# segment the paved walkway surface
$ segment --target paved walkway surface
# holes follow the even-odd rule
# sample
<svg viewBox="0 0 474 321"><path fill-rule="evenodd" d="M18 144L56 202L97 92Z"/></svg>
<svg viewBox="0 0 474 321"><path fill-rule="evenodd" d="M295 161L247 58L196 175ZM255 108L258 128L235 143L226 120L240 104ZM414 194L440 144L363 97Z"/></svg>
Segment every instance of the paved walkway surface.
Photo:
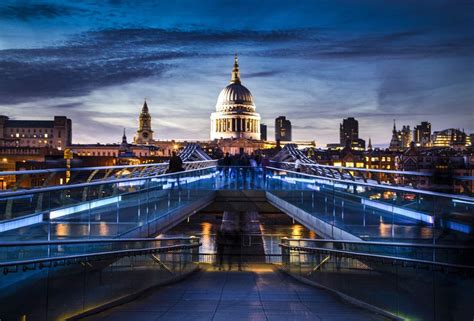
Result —
<svg viewBox="0 0 474 321"><path fill-rule="evenodd" d="M108 310L85 319L91 321L101 320L114 321L128 320L139 321L143 320L178 321L228 321L241 320L264 321L302 321L309 320L354 321L387 320L387 319L344 302L330 292L301 283L286 275L277 271L271 265L254 265L241 272L236 271L224 272L215 271L211 269L205 269L178 283L158 288L129 303Z"/></svg>

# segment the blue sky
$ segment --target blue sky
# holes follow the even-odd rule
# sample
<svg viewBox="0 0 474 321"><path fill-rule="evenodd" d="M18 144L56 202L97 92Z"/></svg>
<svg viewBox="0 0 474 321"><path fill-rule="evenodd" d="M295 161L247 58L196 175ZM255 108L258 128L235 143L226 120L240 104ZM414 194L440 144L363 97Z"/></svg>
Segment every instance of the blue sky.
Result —
<svg viewBox="0 0 474 321"><path fill-rule="evenodd" d="M19 119L50 118L54 115L65 115L73 119L73 142L119 142L123 126L131 139L137 126L137 117L145 96L148 100L156 137L160 139L185 138L206 140L209 136L209 115L214 110L218 93L229 82L234 52L238 52L243 84L252 91L257 109L273 138L274 117L285 115L293 122L293 138L315 140L319 146L338 141L338 128L342 118L352 116L358 119L362 138L372 137L374 144L383 145L389 143L393 119L400 125L415 125L422 121L432 121L434 131L452 127L474 132L474 18L474 1L354 1L96 1L4 1L0 5L0 113Z"/></svg>

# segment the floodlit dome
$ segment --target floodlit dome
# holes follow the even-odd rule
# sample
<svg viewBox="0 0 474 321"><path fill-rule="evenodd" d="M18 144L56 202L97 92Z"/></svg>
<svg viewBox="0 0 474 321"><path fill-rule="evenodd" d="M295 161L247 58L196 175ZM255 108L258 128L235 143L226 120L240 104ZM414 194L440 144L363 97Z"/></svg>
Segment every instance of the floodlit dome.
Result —
<svg viewBox="0 0 474 321"><path fill-rule="evenodd" d="M216 106L216 111L222 111L227 110L228 107L234 105L242 105L251 106L255 108L252 95L250 91L246 87L239 83L231 83L222 90L219 95Z"/></svg>
<svg viewBox="0 0 474 321"><path fill-rule="evenodd" d="M239 66L237 56L235 56L233 69L232 71L230 84L225 87L219 94L216 105L216 112L211 114L211 139L226 138L237 138L260 139L260 115L257 113L250 90L241 84Z"/></svg>

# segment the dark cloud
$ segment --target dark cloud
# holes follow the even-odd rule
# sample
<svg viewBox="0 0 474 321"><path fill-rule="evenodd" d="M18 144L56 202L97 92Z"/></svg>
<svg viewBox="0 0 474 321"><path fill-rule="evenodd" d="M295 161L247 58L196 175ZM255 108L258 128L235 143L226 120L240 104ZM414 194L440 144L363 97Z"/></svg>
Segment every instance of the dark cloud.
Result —
<svg viewBox="0 0 474 321"><path fill-rule="evenodd" d="M80 102L73 102L69 103L66 103L56 104L43 107L45 108L57 110L63 110L74 109L85 106L84 105L84 104Z"/></svg>
<svg viewBox="0 0 474 321"><path fill-rule="evenodd" d="M62 16L66 16L74 14L77 10L77 9L67 6L56 4L39 4L23 3L19 3L3 6L5 7L0 7L0 18L7 19L16 19L25 21L35 19L43 19L41 18L49 19L56 18Z"/></svg>
<svg viewBox="0 0 474 321"><path fill-rule="evenodd" d="M255 55L269 57L320 58L340 59L395 58L420 58L442 56L472 56L474 53L474 37L463 35L450 36L448 37L436 34L431 31L406 31L374 35L372 34L361 34L354 38L336 37L327 37L322 40L318 39L305 38L297 46L290 46L283 48L255 50Z"/></svg>
<svg viewBox="0 0 474 321"><path fill-rule="evenodd" d="M249 32L239 31L235 32L185 31L154 29L111 29L99 31L87 32L60 46L28 49L12 49L0 51L0 103L16 103L40 98L81 96L101 87L121 84L153 76L158 76L171 67L171 60L193 56L208 57L219 55L208 51L208 44L241 41L261 42L272 41L286 41L297 37L297 31L273 32ZM258 77L271 76L272 72L248 74L247 77Z"/></svg>
<svg viewBox="0 0 474 321"><path fill-rule="evenodd" d="M249 31L184 31L143 28L145 29L110 29L85 33L60 46L30 49L13 49L0 51L0 103L13 103L52 96L59 97L79 96L101 87L121 84L147 77L161 75L167 68L171 68L173 59L195 56L206 57L227 54L226 49L217 49L213 52L209 50L210 44L239 44L244 47L257 47L262 48L277 45L283 48L246 52L245 54L270 57L283 56L315 58L320 57L369 57L375 55L410 55L441 52L432 46L416 48L394 44L406 42L423 35L421 31L415 31L396 33L362 39L332 40L321 38L319 31L307 29L265 32ZM282 71L276 70L245 74L246 78L265 77L273 77ZM447 52L467 50L465 46L443 46Z"/></svg>
<svg viewBox="0 0 474 321"><path fill-rule="evenodd" d="M107 60L97 60L92 57L92 61L78 60L62 62L54 61L0 61L0 71L4 76L0 81L0 103L15 103L39 98L58 97L71 97L84 95L97 88L112 85L116 85L162 73L166 69L165 65L148 62L143 56L135 56L127 59Z"/></svg>

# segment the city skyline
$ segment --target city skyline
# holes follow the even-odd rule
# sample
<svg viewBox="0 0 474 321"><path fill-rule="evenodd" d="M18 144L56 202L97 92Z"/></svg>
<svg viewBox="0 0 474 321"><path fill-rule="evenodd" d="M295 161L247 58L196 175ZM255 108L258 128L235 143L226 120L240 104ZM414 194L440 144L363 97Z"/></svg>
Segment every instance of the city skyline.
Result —
<svg viewBox="0 0 474 321"><path fill-rule="evenodd" d="M148 101L156 139L208 139L210 114L214 109L219 91L227 84L234 53L238 52L244 84L251 90L263 123L268 125L268 137L274 137L273 120L282 114L292 121L294 140L315 140L318 146L338 142L339 124L343 118L354 117L359 121L360 137L367 140L371 136L374 146L389 146L394 117L398 126L431 122L433 131L454 127L473 132L473 39L466 33L473 28L468 12L472 5L467 2L450 5L446 2L378 3L374 1L353 2L293 3L206 2L201 6L189 4L184 12L174 5L145 3L137 8L124 1L95 4L76 4L72 2L22 3L8 1L0 6L0 68L3 76L0 82L0 113L15 119L49 119L53 115L64 115L73 120L74 143L117 142L125 126L130 137L138 126L138 115L145 96ZM289 19L280 19L287 12ZM352 11L349 17L344 10ZM234 17L232 11L240 13Z"/></svg>

